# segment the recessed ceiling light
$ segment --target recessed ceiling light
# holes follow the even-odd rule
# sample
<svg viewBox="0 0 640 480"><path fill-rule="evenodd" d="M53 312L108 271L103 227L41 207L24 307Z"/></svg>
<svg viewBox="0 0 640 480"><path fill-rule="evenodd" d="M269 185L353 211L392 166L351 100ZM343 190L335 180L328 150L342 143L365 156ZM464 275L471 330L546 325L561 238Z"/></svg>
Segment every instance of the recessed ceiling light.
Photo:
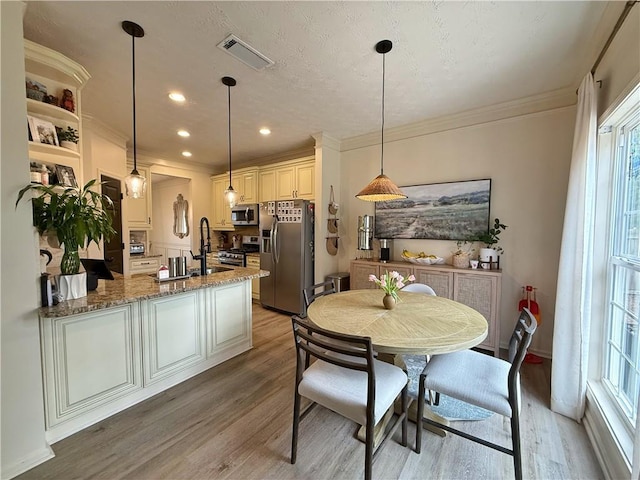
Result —
<svg viewBox="0 0 640 480"><path fill-rule="evenodd" d="M184 95L178 92L173 92L169 94L169 98L172 100L176 102L183 102L186 100Z"/></svg>
<svg viewBox="0 0 640 480"><path fill-rule="evenodd" d="M189 137L190 135L190 133L188 131L184 130L178 130L177 133L179 136L184 137Z"/></svg>
<svg viewBox="0 0 640 480"><path fill-rule="evenodd" d="M259 130L259 132L260 134L265 135L265 136L270 134L271 132L272 131L268 128L264 127Z"/></svg>
<svg viewBox="0 0 640 480"><path fill-rule="evenodd" d="M182 154L182 156L187 157L191 157L192 155L192 153L188 151L183 151Z"/></svg>

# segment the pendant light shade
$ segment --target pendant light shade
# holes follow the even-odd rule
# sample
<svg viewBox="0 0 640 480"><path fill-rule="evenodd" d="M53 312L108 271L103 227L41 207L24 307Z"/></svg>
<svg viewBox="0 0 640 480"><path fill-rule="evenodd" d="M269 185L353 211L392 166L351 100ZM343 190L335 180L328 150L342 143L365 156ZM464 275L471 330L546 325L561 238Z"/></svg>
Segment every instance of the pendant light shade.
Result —
<svg viewBox="0 0 640 480"><path fill-rule="evenodd" d="M136 199L144 197L146 186L146 178L137 171L137 150L136 127L136 104L135 58L135 37L140 38L144 36L144 29L139 25L130 21L122 21L122 29L132 37L132 78L133 92L132 96L133 114L133 170L125 179L125 189L127 197Z"/></svg>
<svg viewBox="0 0 640 480"><path fill-rule="evenodd" d="M232 182L231 150L231 105L230 88L236 85L236 80L231 77L222 77L222 83L227 86L228 92L228 137L229 159L229 186L224 193L225 202L232 208L237 204L238 196L237 192L233 189Z"/></svg>
<svg viewBox="0 0 640 480"><path fill-rule="evenodd" d="M392 48L392 42L388 40L382 40L376 44L376 51L382 55L383 59L382 92L382 116L381 139L381 161L380 174L355 196L362 200L374 202L402 199L407 197L384 173L383 169L384 153L384 120L385 66L385 56Z"/></svg>

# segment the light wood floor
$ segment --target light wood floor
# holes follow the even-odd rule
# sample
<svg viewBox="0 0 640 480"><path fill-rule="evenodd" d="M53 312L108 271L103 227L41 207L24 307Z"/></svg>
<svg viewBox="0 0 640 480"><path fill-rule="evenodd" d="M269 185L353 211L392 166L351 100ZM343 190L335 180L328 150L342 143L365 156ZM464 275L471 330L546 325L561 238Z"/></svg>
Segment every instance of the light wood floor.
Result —
<svg viewBox="0 0 640 480"><path fill-rule="evenodd" d="M301 423L297 465L289 464L294 367L294 353L290 318L254 305L254 349L129 409L84 430L53 445L56 457L17 478L25 479L363 479L364 445L354 438L355 424L319 406ZM524 365L522 373L523 395L521 420L525 479L599 479L604 478L582 426L549 410L550 364ZM403 448L398 442L400 431L385 446L373 467L374 479L414 478L453 479L493 479L514 478L511 457L454 436L441 438L425 430L421 455L414 453L415 424L409 423L410 448ZM469 431L509 445L509 423L497 415L483 422L463 422Z"/></svg>

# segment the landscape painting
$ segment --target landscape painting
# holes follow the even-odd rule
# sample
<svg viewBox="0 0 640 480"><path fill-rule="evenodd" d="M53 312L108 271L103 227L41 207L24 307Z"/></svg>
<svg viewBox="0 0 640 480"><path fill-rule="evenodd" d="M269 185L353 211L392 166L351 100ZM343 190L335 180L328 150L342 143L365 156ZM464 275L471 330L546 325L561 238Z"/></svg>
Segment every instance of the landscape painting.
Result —
<svg viewBox="0 0 640 480"><path fill-rule="evenodd" d="M475 234L488 231L489 225L489 216L491 185L491 179L478 180L399 187L407 195L406 199L381 202L376 202L375 213L375 238L459 240L464 240Z"/></svg>

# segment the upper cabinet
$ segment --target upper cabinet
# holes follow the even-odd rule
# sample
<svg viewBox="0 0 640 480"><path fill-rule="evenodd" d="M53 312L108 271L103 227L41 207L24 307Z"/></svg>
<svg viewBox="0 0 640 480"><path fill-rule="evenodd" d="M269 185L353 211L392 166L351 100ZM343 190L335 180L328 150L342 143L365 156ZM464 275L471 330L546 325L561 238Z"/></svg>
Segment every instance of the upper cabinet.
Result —
<svg viewBox="0 0 640 480"><path fill-rule="evenodd" d="M229 185L229 178L228 174L223 174L211 177L212 183L212 209L213 215L211 220L210 228L214 230L223 231L228 231L234 229L231 219L231 210L229 206L224 200L224 193Z"/></svg>
<svg viewBox="0 0 640 480"><path fill-rule="evenodd" d="M315 196L315 162L314 157L307 157L297 161L278 164L260 170L259 177L259 201L282 200L299 198L304 199L313 200Z"/></svg>
<svg viewBox="0 0 640 480"><path fill-rule="evenodd" d="M125 196L124 198L127 214L127 224L129 229L138 230L148 230L152 229L152 194L150 173L149 168L138 165L136 165L137 170L146 180L146 190L144 195L140 198L135 199ZM133 164L127 164L127 173L133 170Z"/></svg>
<svg viewBox="0 0 640 480"><path fill-rule="evenodd" d="M25 39L25 84L27 111L28 116L25 120L28 126L29 155L32 165L44 166L46 170L60 177L58 183L72 184L74 180L79 184L83 183L82 153L81 90L91 76L82 66L58 52ZM61 132L71 132L75 133L66 138Z"/></svg>
<svg viewBox="0 0 640 480"><path fill-rule="evenodd" d="M242 204L253 203L258 203L258 169L254 168L250 169L245 169L233 171L233 182L232 184L238 195L238 203Z"/></svg>

